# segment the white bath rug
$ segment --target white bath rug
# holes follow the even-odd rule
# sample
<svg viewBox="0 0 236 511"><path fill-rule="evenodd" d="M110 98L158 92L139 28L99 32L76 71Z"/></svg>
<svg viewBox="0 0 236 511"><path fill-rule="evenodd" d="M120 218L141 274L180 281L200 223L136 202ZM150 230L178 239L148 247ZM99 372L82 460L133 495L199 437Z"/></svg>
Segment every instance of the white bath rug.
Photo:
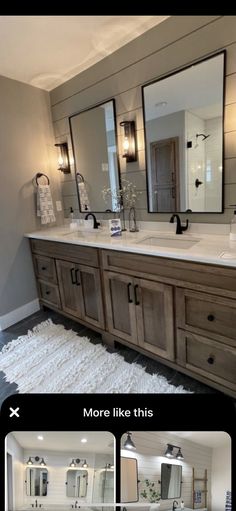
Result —
<svg viewBox="0 0 236 511"><path fill-rule="evenodd" d="M122 356L116 353L112 354L107 351L105 347L100 344L93 345L87 337L79 337L73 330L66 330L63 325L54 324L50 319L38 325L26 335L10 342L0 351L0 369L4 372L9 383L16 382L20 393L156 393L190 393L181 386L177 387L168 383L166 377L147 374L139 364L125 362Z"/></svg>

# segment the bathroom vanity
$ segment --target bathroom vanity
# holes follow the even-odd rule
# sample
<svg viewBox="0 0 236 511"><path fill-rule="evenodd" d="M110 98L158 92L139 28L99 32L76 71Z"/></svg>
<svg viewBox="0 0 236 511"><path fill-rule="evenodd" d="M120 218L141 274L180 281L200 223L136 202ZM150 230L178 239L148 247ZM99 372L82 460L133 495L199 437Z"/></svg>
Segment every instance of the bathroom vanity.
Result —
<svg viewBox="0 0 236 511"><path fill-rule="evenodd" d="M128 234L119 240L112 240L103 233L83 235L79 233L63 234L56 229L29 234L40 302L102 333L104 342L111 345L117 341L222 391L232 396L236 397L236 260L224 259L219 256L227 247L227 236L218 236L216 242L214 236L205 236L187 250L176 248L161 248L141 242L145 233L138 233L131 240ZM191 243L191 235L184 239Z"/></svg>

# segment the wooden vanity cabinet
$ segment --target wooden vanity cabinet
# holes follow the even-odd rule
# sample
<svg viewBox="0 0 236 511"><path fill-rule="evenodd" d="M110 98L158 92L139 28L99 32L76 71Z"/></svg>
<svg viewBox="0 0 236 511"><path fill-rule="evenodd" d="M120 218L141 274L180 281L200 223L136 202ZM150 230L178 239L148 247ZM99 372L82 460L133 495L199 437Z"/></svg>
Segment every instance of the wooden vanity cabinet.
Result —
<svg viewBox="0 0 236 511"><path fill-rule="evenodd" d="M37 279L40 301L44 304L56 308L73 317L100 329L104 329L104 319L101 280L99 267L93 267L98 265L98 254L96 249L88 247L79 247L74 245L48 241L32 240L31 245L33 254L34 266Z"/></svg>
<svg viewBox="0 0 236 511"><path fill-rule="evenodd" d="M126 340L133 344L160 356L174 361L174 331L173 308L173 290L171 286L143 279L132 278L132 276L106 271L104 274L105 296L107 311L107 323L108 331L116 336Z"/></svg>

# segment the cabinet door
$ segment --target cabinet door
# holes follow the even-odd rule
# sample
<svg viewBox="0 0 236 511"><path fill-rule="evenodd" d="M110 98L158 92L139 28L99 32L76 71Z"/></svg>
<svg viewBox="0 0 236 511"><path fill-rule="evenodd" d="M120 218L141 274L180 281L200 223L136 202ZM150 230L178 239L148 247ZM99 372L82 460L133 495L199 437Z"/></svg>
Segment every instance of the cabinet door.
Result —
<svg viewBox="0 0 236 511"><path fill-rule="evenodd" d="M78 280L78 266L73 263L69 262L60 260L56 260L56 262L58 277L59 287L61 298L62 309L66 312L79 318L83 317L82 316L82 297L81 288L80 284Z"/></svg>
<svg viewBox="0 0 236 511"><path fill-rule="evenodd" d="M149 351L169 360L174 360L174 331L173 308L173 290L171 286L142 279L134 279L134 284L136 311L137 320L138 342L140 346Z"/></svg>
<svg viewBox="0 0 236 511"><path fill-rule="evenodd" d="M133 291L133 278L127 275L117 274L109 271L105 271L104 274L105 294L107 314L107 324L109 332L132 343L137 345L137 339L136 318Z"/></svg>
<svg viewBox="0 0 236 511"><path fill-rule="evenodd" d="M103 305L102 299L101 284L100 273L99 269L86 266L82 265L79 265L79 271L77 279L81 286L82 296L82 311L83 319L92 325L94 325L100 328L104 328L104 324Z"/></svg>

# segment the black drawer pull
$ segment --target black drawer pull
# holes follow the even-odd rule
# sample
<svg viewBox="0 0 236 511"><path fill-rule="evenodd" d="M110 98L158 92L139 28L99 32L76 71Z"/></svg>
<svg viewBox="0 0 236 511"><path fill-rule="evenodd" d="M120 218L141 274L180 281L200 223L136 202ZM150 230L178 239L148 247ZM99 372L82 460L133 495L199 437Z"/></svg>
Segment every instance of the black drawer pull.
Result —
<svg viewBox="0 0 236 511"><path fill-rule="evenodd" d="M137 298L137 291L138 285L137 283L134 287L135 302L135 305L139 305L140 303Z"/></svg>
<svg viewBox="0 0 236 511"><path fill-rule="evenodd" d="M209 322L210 321L211 322L215 320L215 316L211 314L209 314L207 318Z"/></svg>
<svg viewBox="0 0 236 511"><path fill-rule="evenodd" d="M210 356L207 360L208 364L210 364L210 365L214 364L214 357Z"/></svg>
<svg viewBox="0 0 236 511"><path fill-rule="evenodd" d="M132 284L130 283L127 284L128 299L128 303L133 303L133 300L131 299L130 292L130 288Z"/></svg>
<svg viewBox="0 0 236 511"><path fill-rule="evenodd" d="M76 285L79 286L82 284L78 281L78 275L79 269L76 269L75 272L75 277Z"/></svg>
<svg viewBox="0 0 236 511"><path fill-rule="evenodd" d="M75 270L75 268L71 268L70 271L71 277L71 281L73 285L76 284L76 278L74 278L74 274L73 273Z"/></svg>
<svg viewBox="0 0 236 511"><path fill-rule="evenodd" d="M46 293L46 295L49 295L50 293L51 292L47 290Z"/></svg>
<svg viewBox="0 0 236 511"><path fill-rule="evenodd" d="M47 269L44 265L43 267L42 265L41 270L45 271Z"/></svg>

